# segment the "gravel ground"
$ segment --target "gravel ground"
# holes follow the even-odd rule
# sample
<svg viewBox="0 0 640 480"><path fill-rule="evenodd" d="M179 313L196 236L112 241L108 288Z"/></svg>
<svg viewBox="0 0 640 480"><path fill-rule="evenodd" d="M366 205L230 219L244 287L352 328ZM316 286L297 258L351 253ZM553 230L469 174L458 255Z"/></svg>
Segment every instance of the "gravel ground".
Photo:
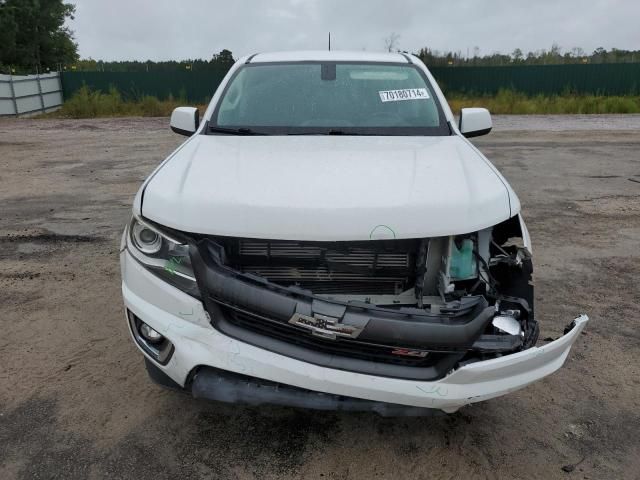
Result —
<svg viewBox="0 0 640 480"><path fill-rule="evenodd" d="M640 287L640 123L637 117L555 117L497 117L495 132L475 142L502 171L519 194L534 244L537 314L542 323L540 344L560 336L566 323L582 311L593 318L562 370L541 382L505 397L467 407L452 415L435 418L381 418L373 414L320 413L275 407L256 409L203 402L159 388L148 381L141 356L129 339L123 316L118 260L119 235L129 216L132 199L142 180L182 139L170 132L165 119L33 120L1 119L0 129L0 478L185 478L419 478L515 478L640 479Z"/></svg>

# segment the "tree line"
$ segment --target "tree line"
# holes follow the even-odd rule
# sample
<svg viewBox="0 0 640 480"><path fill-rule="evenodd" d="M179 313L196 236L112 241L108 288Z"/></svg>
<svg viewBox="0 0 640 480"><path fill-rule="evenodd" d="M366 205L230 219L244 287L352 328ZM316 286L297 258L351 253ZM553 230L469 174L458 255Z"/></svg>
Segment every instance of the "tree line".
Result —
<svg viewBox="0 0 640 480"><path fill-rule="evenodd" d="M427 66L492 66L515 65L537 65L603 63L627 63L640 62L640 50L626 50L614 48L607 50L601 47L587 54L581 47L576 47L566 50L554 43L549 50L543 49L525 53L519 48L514 49L510 54L495 52L489 54L481 55L480 48L476 46L470 51L465 52L459 51L452 51L442 52L425 47L416 54Z"/></svg>
<svg viewBox="0 0 640 480"><path fill-rule="evenodd" d="M525 53L517 48L510 55L496 52L484 55L480 55L478 46L468 54L461 52L442 52L425 47L415 53L428 67L455 66L493 66L516 65L538 65L604 63L621 63L640 62L640 50L627 50L598 48L588 55L580 48L574 48L565 52L557 45L553 45L551 49ZM62 65L62 69L77 71L143 72L148 71L173 71L180 70L193 71L216 70L227 70L236 62L231 51L225 49L208 59L189 59L178 61L106 61L90 59L83 59Z"/></svg>
<svg viewBox="0 0 640 480"><path fill-rule="evenodd" d="M235 62L232 52L226 49L224 49L218 53L213 55L211 59L207 60L203 59L189 59L178 61L153 61L149 60L145 61L106 61L90 59L82 59L70 65L63 66L63 70L82 71L134 72L165 71L174 71L178 70L193 71L208 71L213 70L226 72Z"/></svg>
<svg viewBox="0 0 640 480"><path fill-rule="evenodd" d="M622 50L614 48L608 51L603 48L598 48L588 55L582 48L576 48L566 51L554 44L549 50L540 50L524 54L518 47L510 55L496 52L484 55L480 55L480 50L478 46L469 52L442 52L425 47L415 53L428 67L453 66L493 66L516 65L538 65L604 63L619 63L640 62L640 50ZM163 71L188 70L199 71L210 69L229 69L235 61L232 52L225 49L208 60L198 59L178 61L119 61L105 62L100 60L86 59L80 60L70 65L66 65L66 69L81 71Z"/></svg>

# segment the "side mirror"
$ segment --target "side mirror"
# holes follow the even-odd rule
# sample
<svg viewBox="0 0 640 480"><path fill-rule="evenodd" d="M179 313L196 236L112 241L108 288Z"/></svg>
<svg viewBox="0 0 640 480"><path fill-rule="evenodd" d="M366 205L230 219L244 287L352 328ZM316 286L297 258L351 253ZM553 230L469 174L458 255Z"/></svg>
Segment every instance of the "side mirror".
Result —
<svg viewBox="0 0 640 480"><path fill-rule="evenodd" d="M488 110L484 108L462 108L461 111L459 121L459 130L464 136L468 138L480 136L488 134L492 128L492 123L491 116Z"/></svg>
<svg viewBox="0 0 640 480"><path fill-rule="evenodd" d="M199 125L199 112L197 108L193 107L178 107L173 110L170 121L171 130L176 133L187 136L191 136L197 129Z"/></svg>

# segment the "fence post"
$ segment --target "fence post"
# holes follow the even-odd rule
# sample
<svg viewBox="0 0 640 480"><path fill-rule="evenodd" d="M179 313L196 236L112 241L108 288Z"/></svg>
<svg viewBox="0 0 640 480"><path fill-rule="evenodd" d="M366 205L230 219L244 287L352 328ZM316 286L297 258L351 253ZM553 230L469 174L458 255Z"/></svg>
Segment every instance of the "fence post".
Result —
<svg viewBox="0 0 640 480"><path fill-rule="evenodd" d="M40 76L39 72L37 75L37 81L38 91L40 99L42 113L45 113L45 107L42 90Z"/></svg>
<svg viewBox="0 0 640 480"><path fill-rule="evenodd" d="M62 71L58 71L57 74L57 79L62 101L64 104L64 91L63 78Z"/></svg>
<svg viewBox="0 0 640 480"><path fill-rule="evenodd" d="M10 72L9 79L10 89L14 108L15 114L15 116L18 116L18 108L14 85L13 80L13 76L12 72Z"/></svg>

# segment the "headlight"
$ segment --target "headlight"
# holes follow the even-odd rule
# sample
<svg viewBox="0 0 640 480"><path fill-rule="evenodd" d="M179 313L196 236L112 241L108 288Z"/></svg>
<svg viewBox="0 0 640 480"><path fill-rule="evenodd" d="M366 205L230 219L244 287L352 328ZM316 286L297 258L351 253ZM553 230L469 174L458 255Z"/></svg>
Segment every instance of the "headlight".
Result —
<svg viewBox="0 0 640 480"><path fill-rule="evenodd" d="M149 255L158 253L162 247L162 238L160 234L143 224L138 222L132 223L132 239L134 242L136 247L143 253Z"/></svg>
<svg viewBox="0 0 640 480"><path fill-rule="evenodd" d="M128 227L127 237L127 246L130 253L147 269L164 280L183 291L195 297L200 298L199 292L193 271L189 254L189 246L186 241L163 231L139 218L133 217Z"/></svg>

